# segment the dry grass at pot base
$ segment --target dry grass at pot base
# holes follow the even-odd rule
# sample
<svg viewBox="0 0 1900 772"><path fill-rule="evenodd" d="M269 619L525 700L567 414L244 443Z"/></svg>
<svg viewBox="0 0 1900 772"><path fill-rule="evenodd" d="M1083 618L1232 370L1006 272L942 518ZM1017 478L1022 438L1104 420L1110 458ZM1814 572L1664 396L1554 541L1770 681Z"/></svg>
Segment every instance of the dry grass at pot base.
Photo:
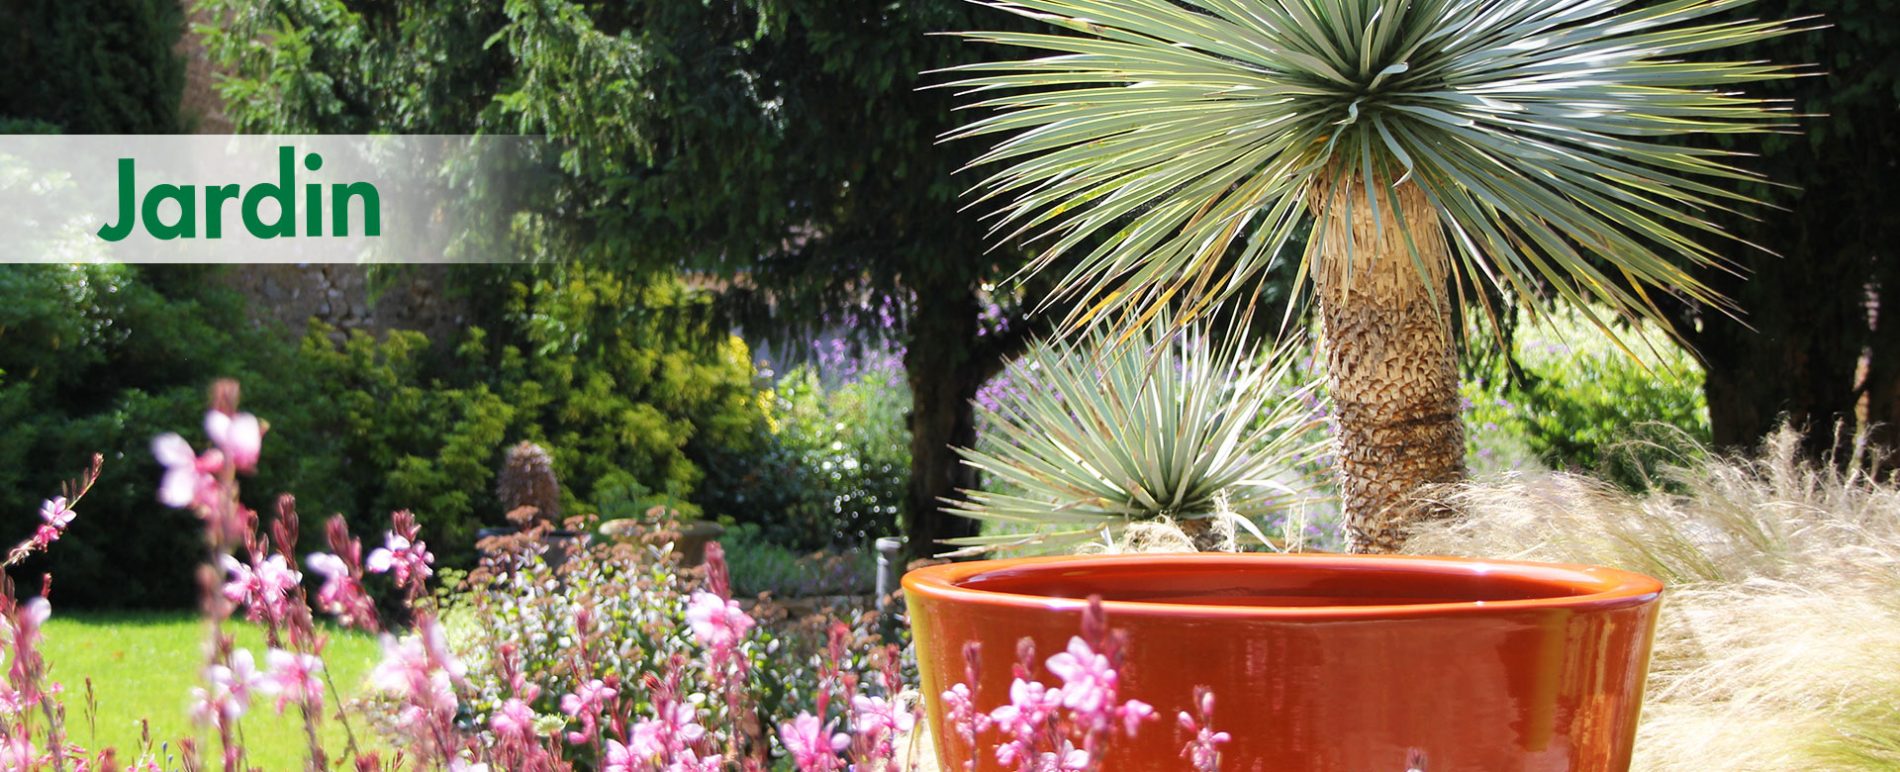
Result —
<svg viewBox="0 0 1900 772"><path fill-rule="evenodd" d="M1406 547L1407 552L1604 564L1649 573L1669 582L1633 766L1640 770L1843 770L1900 768L1900 487L1875 459L1853 458L1844 470L1796 461L1797 436L1785 429L1769 439L1758 459L1717 459L1664 472L1655 492L1634 496L1588 478L1563 474L1526 474L1456 486L1441 494L1463 517L1420 527Z"/></svg>

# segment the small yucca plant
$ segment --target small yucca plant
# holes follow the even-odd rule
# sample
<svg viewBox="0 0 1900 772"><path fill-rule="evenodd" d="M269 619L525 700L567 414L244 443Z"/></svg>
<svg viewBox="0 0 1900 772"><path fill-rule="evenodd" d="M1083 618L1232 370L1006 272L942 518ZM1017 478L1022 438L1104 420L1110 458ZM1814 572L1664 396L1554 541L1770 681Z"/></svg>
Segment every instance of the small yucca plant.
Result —
<svg viewBox="0 0 1900 772"><path fill-rule="evenodd" d="M993 490L964 490L966 500L949 502L951 512L1028 531L955 540L970 552L1029 545L1060 547L1095 541L1113 543L1129 523L1175 523L1203 549L1224 520L1266 540L1252 520L1293 504L1307 489L1301 467L1322 452L1324 440L1309 389L1291 384L1293 357L1283 349L1263 358L1237 334L1219 343L1199 324L1170 335L1164 318L1124 343L1099 330L1080 343L1058 341L1039 344L1011 368L1019 387L977 410L985 431L977 449L958 448L965 462L989 476Z"/></svg>

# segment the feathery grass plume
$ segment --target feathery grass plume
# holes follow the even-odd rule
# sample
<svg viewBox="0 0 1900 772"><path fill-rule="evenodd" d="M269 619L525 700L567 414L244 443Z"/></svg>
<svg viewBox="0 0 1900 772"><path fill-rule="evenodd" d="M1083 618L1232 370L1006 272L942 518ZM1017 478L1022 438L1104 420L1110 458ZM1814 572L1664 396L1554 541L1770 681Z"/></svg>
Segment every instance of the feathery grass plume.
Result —
<svg viewBox="0 0 1900 772"><path fill-rule="evenodd" d="M1758 459L1714 458L1662 471L1657 491L1635 496L1588 478L1563 474L1523 475L1457 486L1441 493L1465 518L1427 524L1413 533L1407 552L1518 558L1611 565L1653 574L1669 583L1636 750L1636 770L1886 770L1900 765L1900 483L1856 440L1854 458L1811 464L1798 460L1799 434L1785 428L1768 439Z"/></svg>
<svg viewBox="0 0 1900 772"><path fill-rule="evenodd" d="M1173 322L1162 316L1122 343L1103 330L1080 342L1052 341L1038 344L1012 368L1022 387L998 399L994 406L978 405L979 423L986 427L976 449L958 448L962 459L997 483L994 490L963 490L964 499L948 501L950 512L1031 532L989 535L951 541L972 551L1033 545L1072 548L1094 540L1112 544L1127 529L1144 542L1179 542L1155 533L1156 524L1175 522L1202 550L1221 540L1222 523L1239 526L1267 542L1252 520L1293 504L1311 488L1302 466L1320 455L1325 443L1318 416L1304 401L1309 388L1290 383L1295 358L1285 348L1262 356L1240 333L1214 337L1204 324L1192 324L1172 334Z"/></svg>

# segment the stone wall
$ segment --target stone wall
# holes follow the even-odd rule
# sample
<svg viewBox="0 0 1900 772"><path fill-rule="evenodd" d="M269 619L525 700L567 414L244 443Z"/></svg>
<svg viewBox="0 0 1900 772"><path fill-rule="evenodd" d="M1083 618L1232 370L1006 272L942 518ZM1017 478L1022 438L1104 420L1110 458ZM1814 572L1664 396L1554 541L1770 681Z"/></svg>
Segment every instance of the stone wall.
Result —
<svg viewBox="0 0 1900 772"><path fill-rule="evenodd" d="M241 265L228 272L226 280L248 298L250 315L256 322L272 321L285 324L293 335L301 336L309 319L318 319L342 331L361 330L376 333L392 329L420 330L433 342L453 339L468 322L465 304L446 293L446 268L439 266L384 267L392 274L373 287L368 267L354 264L318 265L272 265Z"/></svg>

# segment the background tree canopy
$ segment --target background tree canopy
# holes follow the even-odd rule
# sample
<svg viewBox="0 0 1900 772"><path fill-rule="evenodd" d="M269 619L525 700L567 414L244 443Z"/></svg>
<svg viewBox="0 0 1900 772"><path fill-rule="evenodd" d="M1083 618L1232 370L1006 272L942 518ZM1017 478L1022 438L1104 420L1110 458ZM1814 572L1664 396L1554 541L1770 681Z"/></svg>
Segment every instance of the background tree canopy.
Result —
<svg viewBox="0 0 1900 772"><path fill-rule="evenodd" d="M548 255L621 265L676 266L717 273L730 279L725 308L750 330L796 333L833 325L903 343L912 402L909 533L915 546L971 532L971 524L939 514L938 501L975 480L949 449L975 440L970 398L1037 330L1013 309L1035 300L1036 290L990 292L1022 263L1019 252L992 249L976 212L958 211L965 150L935 141L952 122L955 95L925 89L923 72L962 62L978 52L934 33L1000 22L976 5L947 0L870 5L840 0L718 3L668 2L599 3L519 0L480 10L449 2L390 4L311 0L247 3L217 1L206 4L225 24L207 31L210 49L231 75L223 84L228 110L240 128L249 131L532 133L556 138L564 178L523 207L550 225ZM982 318L990 305L1004 306L1000 325Z"/></svg>
<svg viewBox="0 0 1900 772"><path fill-rule="evenodd" d="M1781 185L1750 191L1780 209L1754 212L1756 219L1726 216L1724 226L1767 251L1730 245L1724 249L1742 270L1738 275L1707 271L1705 281L1737 302L1745 315L1740 322L1693 307L1678 308L1679 330L1706 361L1706 387L1715 442L1726 447L1750 446L1774 429L1784 414L1804 428L1810 453L1830 450L1862 424L1872 429L1875 442L1900 448L1900 251L1900 195L1893 181L1900 172L1900 30L1892 22L1900 13L1896 0L1761 0L1736 12L1766 19L1817 15L1825 29L1751 45L1733 54L1743 58L1817 65L1818 76L1760 85L1760 94L1787 99L1802 116L1800 133L1738 138L1735 148L1760 155L1749 162Z"/></svg>

